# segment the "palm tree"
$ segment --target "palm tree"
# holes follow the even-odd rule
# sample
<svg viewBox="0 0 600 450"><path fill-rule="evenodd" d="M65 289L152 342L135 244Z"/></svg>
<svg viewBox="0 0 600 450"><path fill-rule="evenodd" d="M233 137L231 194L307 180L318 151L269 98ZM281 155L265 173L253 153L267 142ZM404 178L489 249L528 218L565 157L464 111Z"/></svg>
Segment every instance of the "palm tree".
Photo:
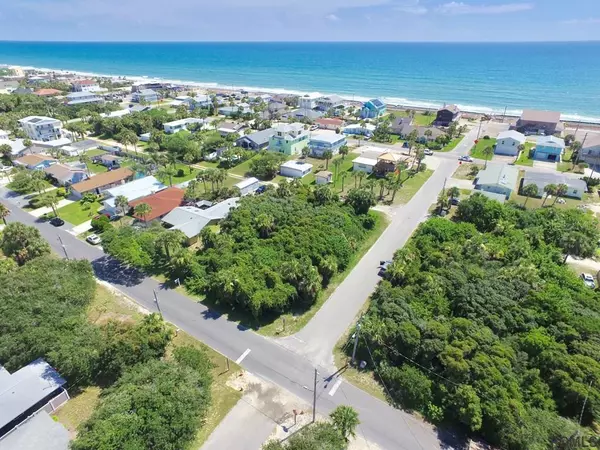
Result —
<svg viewBox="0 0 600 450"><path fill-rule="evenodd" d="M491 159L494 153L494 150L492 146L488 146L483 149L482 154L484 155L485 159L485 165L484 169L486 169L488 160Z"/></svg>
<svg viewBox="0 0 600 450"><path fill-rule="evenodd" d="M0 155L3 157L7 157L11 154L12 150L12 148L10 145L6 144L2 144L1 146L0 144Z"/></svg>
<svg viewBox="0 0 600 450"><path fill-rule="evenodd" d="M425 157L425 153L423 148L419 147L416 152L415 154L415 158L418 164L417 163L417 168L416 172L419 172L422 162Z"/></svg>
<svg viewBox="0 0 600 450"><path fill-rule="evenodd" d="M339 152L342 157L342 161L344 161L346 155L348 155L349 151L349 147L346 145L344 145L340 147Z"/></svg>
<svg viewBox="0 0 600 450"><path fill-rule="evenodd" d="M332 158L333 154L331 150L325 150L322 155L323 157L326 161L326 170L328 170L329 159L330 160Z"/></svg>
<svg viewBox="0 0 600 450"><path fill-rule="evenodd" d="M301 150L301 154L303 158L305 158L309 156L311 150L310 149L308 146L304 146Z"/></svg>
<svg viewBox="0 0 600 450"><path fill-rule="evenodd" d="M365 179L367 175L365 172L361 171L359 171L357 175L359 181L358 186L360 188L362 184L363 179Z"/></svg>
<svg viewBox="0 0 600 450"><path fill-rule="evenodd" d="M91 164L91 159L89 155L85 153L84 153L80 155L79 160L79 161L85 165L88 176L91 177L91 174L89 166L90 162Z"/></svg>
<svg viewBox="0 0 600 450"><path fill-rule="evenodd" d="M292 192L291 193L290 183L286 181L281 181L283 182L280 182L276 190L276 195L281 198L286 198L290 196L291 196Z"/></svg>
<svg viewBox="0 0 600 450"><path fill-rule="evenodd" d="M340 167L342 162L341 159L337 159L333 161L334 171L334 177L337 182L339 168Z"/></svg>
<svg viewBox="0 0 600 450"><path fill-rule="evenodd" d="M0 203L0 217L3 221L6 226L7 224L6 218L10 215L10 211L4 204Z"/></svg>
<svg viewBox="0 0 600 450"><path fill-rule="evenodd" d="M451 201L460 196L460 191L458 187L454 186L447 190L447 195Z"/></svg>
<svg viewBox="0 0 600 450"><path fill-rule="evenodd" d="M547 200L550 195L556 195L557 189L558 189L557 185L551 183L551 184L546 185L543 190L544 190L545 195L546 194L542 204L543 208Z"/></svg>
<svg viewBox="0 0 600 450"><path fill-rule="evenodd" d="M346 441L348 441L350 437L355 437L355 432L356 428L360 423L358 413L351 407L343 405L340 405L333 410L330 414L330 418L331 418L334 426Z"/></svg>
<svg viewBox="0 0 600 450"><path fill-rule="evenodd" d="M274 218L270 215L263 213L258 215L255 219L255 225L258 231L261 238L268 238L270 234L273 230L275 225Z"/></svg>
<svg viewBox="0 0 600 450"><path fill-rule="evenodd" d="M538 195L538 186L535 184L527 184L527 185L523 187L522 192L526 199L523 205L525 208L527 203L527 202L530 197L533 197Z"/></svg>
<svg viewBox="0 0 600 450"><path fill-rule="evenodd" d="M438 209L438 214L441 214L443 210L448 208L449 202L448 197L443 193L445 192L441 192L438 197L437 205Z"/></svg>
<svg viewBox="0 0 600 450"><path fill-rule="evenodd" d="M172 179L172 178L176 173L173 167L167 167L169 166L159 169L158 174L157 172L159 178L164 178L162 179L168 178L169 182L169 186L173 186Z"/></svg>
<svg viewBox="0 0 600 450"><path fill-rule="evenodd" d="M568 191L568 186L565 184L559 184L557 187L555 194L555 199L552 205L553 207L554 205L560 197L564 196Z"/></svg>
<svg viewBox="0 0 600 450"><path fill-rule="evenodd" d="M373 194L376 182L374 179L368 179L366 182L366 187L370 190L371 194Z"/></svg>
<svg viewBox="0 0 600 450"><path fill-rule="evenodd" d="M184 238L185 237L181 231L177 230L171 230L163 232L156 238L155 245L163 249L166 257L170 259L173 254L178 250L181 249Z"/></svg>
<svg viewBox="0 0 600 450"><path fill-rule="evenodd" d="M222 188L222 184L227 178L227 171L223 169L217 169L215 172L214 177L217 187L217 189L219 189L219 185L220 183Z"/></svg>
<svg viewBox="0 0 600 450"><path fill-rule="evenodd" d="M342 172L340 176L341 180L341 189L343 192L344 188L344 182L349 173L346 172Z"/></svg>
<svg viewBox="0 0 600 450"><path fill-rule="evenodd" d="M116 208L120 211L122 215L125 215L127 211L129 208L129 202L127 197L123 195L118 195L115 199L115 204Z"/></svg>
<svg viewBox="0 0 600 450"><path fill-rule="evenodd" d="M208 181L207 175L205 170L203 170L196 175L196 179L197 181L201 181L203 184L205 194L207 191L206 181Z"/></svg>
<svg viewBox="0 0 600 450"><path fill-rule="evenodd" d="M55 192L49 192L42 194L38 197L37 201L39 205L46 207L51 207L52 211L57 218L59 216L56 208L57 204L57 197Z"/></svg>
<svg viewBox="0 0 600 450"><path fill-rule="evenodd" d="M145 203L141 203L137 205L136 205L134 209L134 215L143 217L145 223L148 215L152 210L152 208L149 204Z"/></svg>
<svg viewBox="0 0 600 450"><path fill-rule="evenodd" d="M382 178L382 179L377 180L377 183L380 189L379 196L379 200L383 200L384 196L384 190L386 186L386 180Z"/></svg>
<svg viewBox="0 0 600 450"><path fill-rule="evenodd" d="M430 137L431 139L432 134L433 134L431 129L426 129L424 132L424 137L425 135L428 139L428 141Z"/></svg>

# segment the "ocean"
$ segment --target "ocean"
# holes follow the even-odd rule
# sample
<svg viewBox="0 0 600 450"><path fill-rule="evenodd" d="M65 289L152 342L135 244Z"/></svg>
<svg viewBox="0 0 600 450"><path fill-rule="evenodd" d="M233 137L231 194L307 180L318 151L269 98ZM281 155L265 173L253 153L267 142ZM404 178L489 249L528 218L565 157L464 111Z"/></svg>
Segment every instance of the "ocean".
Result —
<svg viewBox="0 0 600 450"><path fill-rule="evenodd" d="M138 76L197 82L209 87L244 88L269 92L317 92L342 95L346 98L358 100L378 96L391 103L408 107L439 107L445 103L454 103L466 111L502 113L506 109L509 114L519 114L522 109L545 109L562 111L564 119L600 122L600 42L556 43L257 43L139 43L9 42L0 42L0 64L5 64L78 71L107 75Z"/></svg>

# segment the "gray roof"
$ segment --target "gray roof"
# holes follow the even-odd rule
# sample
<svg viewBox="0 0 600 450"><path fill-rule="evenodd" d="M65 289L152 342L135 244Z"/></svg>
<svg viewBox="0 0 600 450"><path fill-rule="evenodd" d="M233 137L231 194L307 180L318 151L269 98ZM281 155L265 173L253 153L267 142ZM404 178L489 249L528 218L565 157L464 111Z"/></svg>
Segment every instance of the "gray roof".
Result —
<svg viewBox="0 0 600 450"><path fill-rule="evenodd" d="M581 192L585 192L587 189L587 185L584 180L571 178L562 174L546 173L528 171L523 178L523 186L530 184L536 184L538 187L539 195L543 194L543 188L549 184L556 184L554 185L564 184L573 189L581 190Z"/></svg>
<svg viewBox="0 0 600 450"><path fill-rule="evenodd" d="M478 190L473 193L479 193L492 200L493 200L497 201L501 203L505 203L506 199L505 195L497 193L485 191Z"/></svg>
<svg viewBox="0 0 600 450"><path fill-rule="evenodd" d="M488 165L487 169L480 172L479 171L477 185L495 185L514 190L518 179L519 171L516 167L507 165Z"/></svg>
<svg viewBox="0 0 600 450"><path fill-rule="evenodd" d="M85 151L88 150L93 149L98 147L101 143L97 141L89 139L85 139L87 140L78 141L71 143L71 146L79 150Z"/></svg>
<svg viewBox="0 0 600 450"><path fill-rule="evenodd" d="M0 450L67 450L69 446L69 432L59 423L55 421L44 411L40 411L21 424L10 433L4 436L0 441Z"/></svg>
<svg viewBox="0 0 600 450"><path fill-rule="evenodd" d="M323 116L325 114L322 112L309 109L296 109L285 114L286 117L305 117L309 119L317 119Z"/></svg>
<svg viewBox="0 0 600 450"><path fill-rule="evenodd" d="M526 121L546 123L556 123L560 122L561 114L560 112L552 111L530 110L523 110L521 117L521 120Z"/></svg>
<svg viewBox="0 0 600 450"><path fill-rule="evenodd" d="M555 147L565 148L565 143L563 139L555 136L540 136L537 138L536 145L550 146Z"/></svg>
<svg viewBox="0 0 600 450"><path fill-rule="evenodd" d="M63 386L66 382L51 366L41 359L37 359L9 376L5 369L0 369L1 376L0 377L0 429L41 401L54 391Z"/></svg>
<svg viewBox="0 0 600 450"><path fill-rule="evenodd" d="M523 143L527 140L526 139L525 135L515 130L506 130L508 131L503 131L498 134L497 139L497 140L508 139L513 139L518 142Z"/></svg>
<svg viewBox="0 0 600 450"><path fill-rule="evenodd" d="M263 145L269 142L270 137L275 133L275 128L269 128L264 130L263 130L252 133L242 137L241 139L247 139L253 142L258 146Z"/></svg>
<svg viewBox="0 0 600 450"><path fill-rule="evenodd" d="M97 97L94 93L90 92L84 92L86 91L82 92L74 92L67 95L67 98L70 99L76 99L88 97Z"/></svg>
<svg viewBox="0 0 600 450"><path fill-rule="evenodd" d="M140 91L139 90L138 95L146 96L157 95L157 94L158 93L151 89L144 89Z"/></svg>
<svg viewBox="0 0 600 450"><path fill-rule="evenodd" d="M161 220L172 227L171 229L181 230L189 239L196 236L212 221L220 220L224 218L229 214L230 210L236 207L239 200L238 196L223 201L214 205L207 209L202 209L192 206L188 206L178 207L174 209Z"/></svg>

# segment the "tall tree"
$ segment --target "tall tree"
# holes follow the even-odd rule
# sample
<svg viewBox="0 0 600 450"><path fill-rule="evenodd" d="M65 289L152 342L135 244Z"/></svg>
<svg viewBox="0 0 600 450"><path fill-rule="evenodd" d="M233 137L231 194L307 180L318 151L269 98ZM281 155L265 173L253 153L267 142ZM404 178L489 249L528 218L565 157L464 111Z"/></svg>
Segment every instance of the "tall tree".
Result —
<svg viewBox="0 0 600 450"><path fill-rule="evenodd" d="M42 237L38 229L19 222L12 222L5 227L1 235L0 242L0 246L5 256L14 258L20 266L33 259L50 253L50 248L48 244Z"/></svg>
<svg viewBox="0 0 600 450"><path fill-rule="evenodd" d="M351 407L343 405L339 405L329 414L334 426L346 441L348 441L350 437L355 437L355 431L360 422L357 412Z"/></svg>
<svg viewBox="0 0 600 450"><path fill-rule="evenodd" d="M546 185L544 188L545 197L542 204L543 208L547 200L550 195L556 195L557 189L558 189L557 185L551 183L551 184Z"/></svg>
<svg viewBox="0 0 600 450"><path fill-rule="evenodd" d="M152 211L152 207L149 204L145 203L140 203L134 207L134 213L135 215L140 216L144 218L144 221L146 221L148 214Z"/></svg>
<svg viewBox="0 0 600 450"><path fill-rule="evenodd" d="M532 183L533 184L528 184L524 186L522 190L522 194L526 197L525 201L523 205L525 207L530 197L534 197L538 195L539 191L537 185Z"/></svg>
<svg viewBox="0 0 600 450"><path fill-rule="evenodd" d="M486 146L483 150L482 152L485 158L485 167L483 168L487 168L487 166L488 160L489 160L493 157L494 153L494 150L492 146Z"/></svg>
<svg viewBox="0 0 600 450"><path fill-rule="evenodd" d="M4 204L0 203L0 217L5 225L7 225L7 223L6 219L10 214L10 210Z"/></svg>
<svg viewBox="0 0 600 450"><path fill-rule="evenodd" d="M118 211L123 215L125 215L129 209L129 201L127 197L123 195L118 195L115 199L115 205Z"/></svg>
<svg viewBox="0 0 600 450"><path fill-rule="evenodd" d="M552 205L554 206L558 200L560 198L567 194L568 190L568 186L565 184L559 184L556 189L555 194L555 199Z"/></svg>
<svg viewBox="0 0 600 450"><path fill-rule="evenodd" d="M326 170L328 170L329 160L332 158L333 154L331 150L325 150L323 153L323 157L326 161Z"/></svg>

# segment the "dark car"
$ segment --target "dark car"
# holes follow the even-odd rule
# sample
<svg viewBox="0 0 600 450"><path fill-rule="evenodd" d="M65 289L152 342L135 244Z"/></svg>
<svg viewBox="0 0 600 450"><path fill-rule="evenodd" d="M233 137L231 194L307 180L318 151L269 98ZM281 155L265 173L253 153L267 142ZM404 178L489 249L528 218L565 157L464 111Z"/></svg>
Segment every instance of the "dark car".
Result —
<svg viewBox="0 0 600 450"><path fill-rule="evenodd" d="M255 192L257 194L261 194L265 192L267 187L266 185L262 185L258 187Z"/></svg>
<svg viewBox="0 0 600 450"><path fill-rule="evenodd" d="M393 261L389 260L385 260L387 261L380 261L380 263L378 275L383 277L385 274L389 265L393 263Z"/></svg>
<svg viewBox="0 0 600 450"><path fill-rule="evenodd" d="M460 199L456 197L452 197L451 200L451 204L456 206L460 204Z"/></svg>
<svg viewBox="0 0 600 450"><path fill-rule="evenodd" d="M51 224L56 227L59 227L65 224L64 220L59 217L54 217L54 218L50 220L50 224Z"/></svg>

